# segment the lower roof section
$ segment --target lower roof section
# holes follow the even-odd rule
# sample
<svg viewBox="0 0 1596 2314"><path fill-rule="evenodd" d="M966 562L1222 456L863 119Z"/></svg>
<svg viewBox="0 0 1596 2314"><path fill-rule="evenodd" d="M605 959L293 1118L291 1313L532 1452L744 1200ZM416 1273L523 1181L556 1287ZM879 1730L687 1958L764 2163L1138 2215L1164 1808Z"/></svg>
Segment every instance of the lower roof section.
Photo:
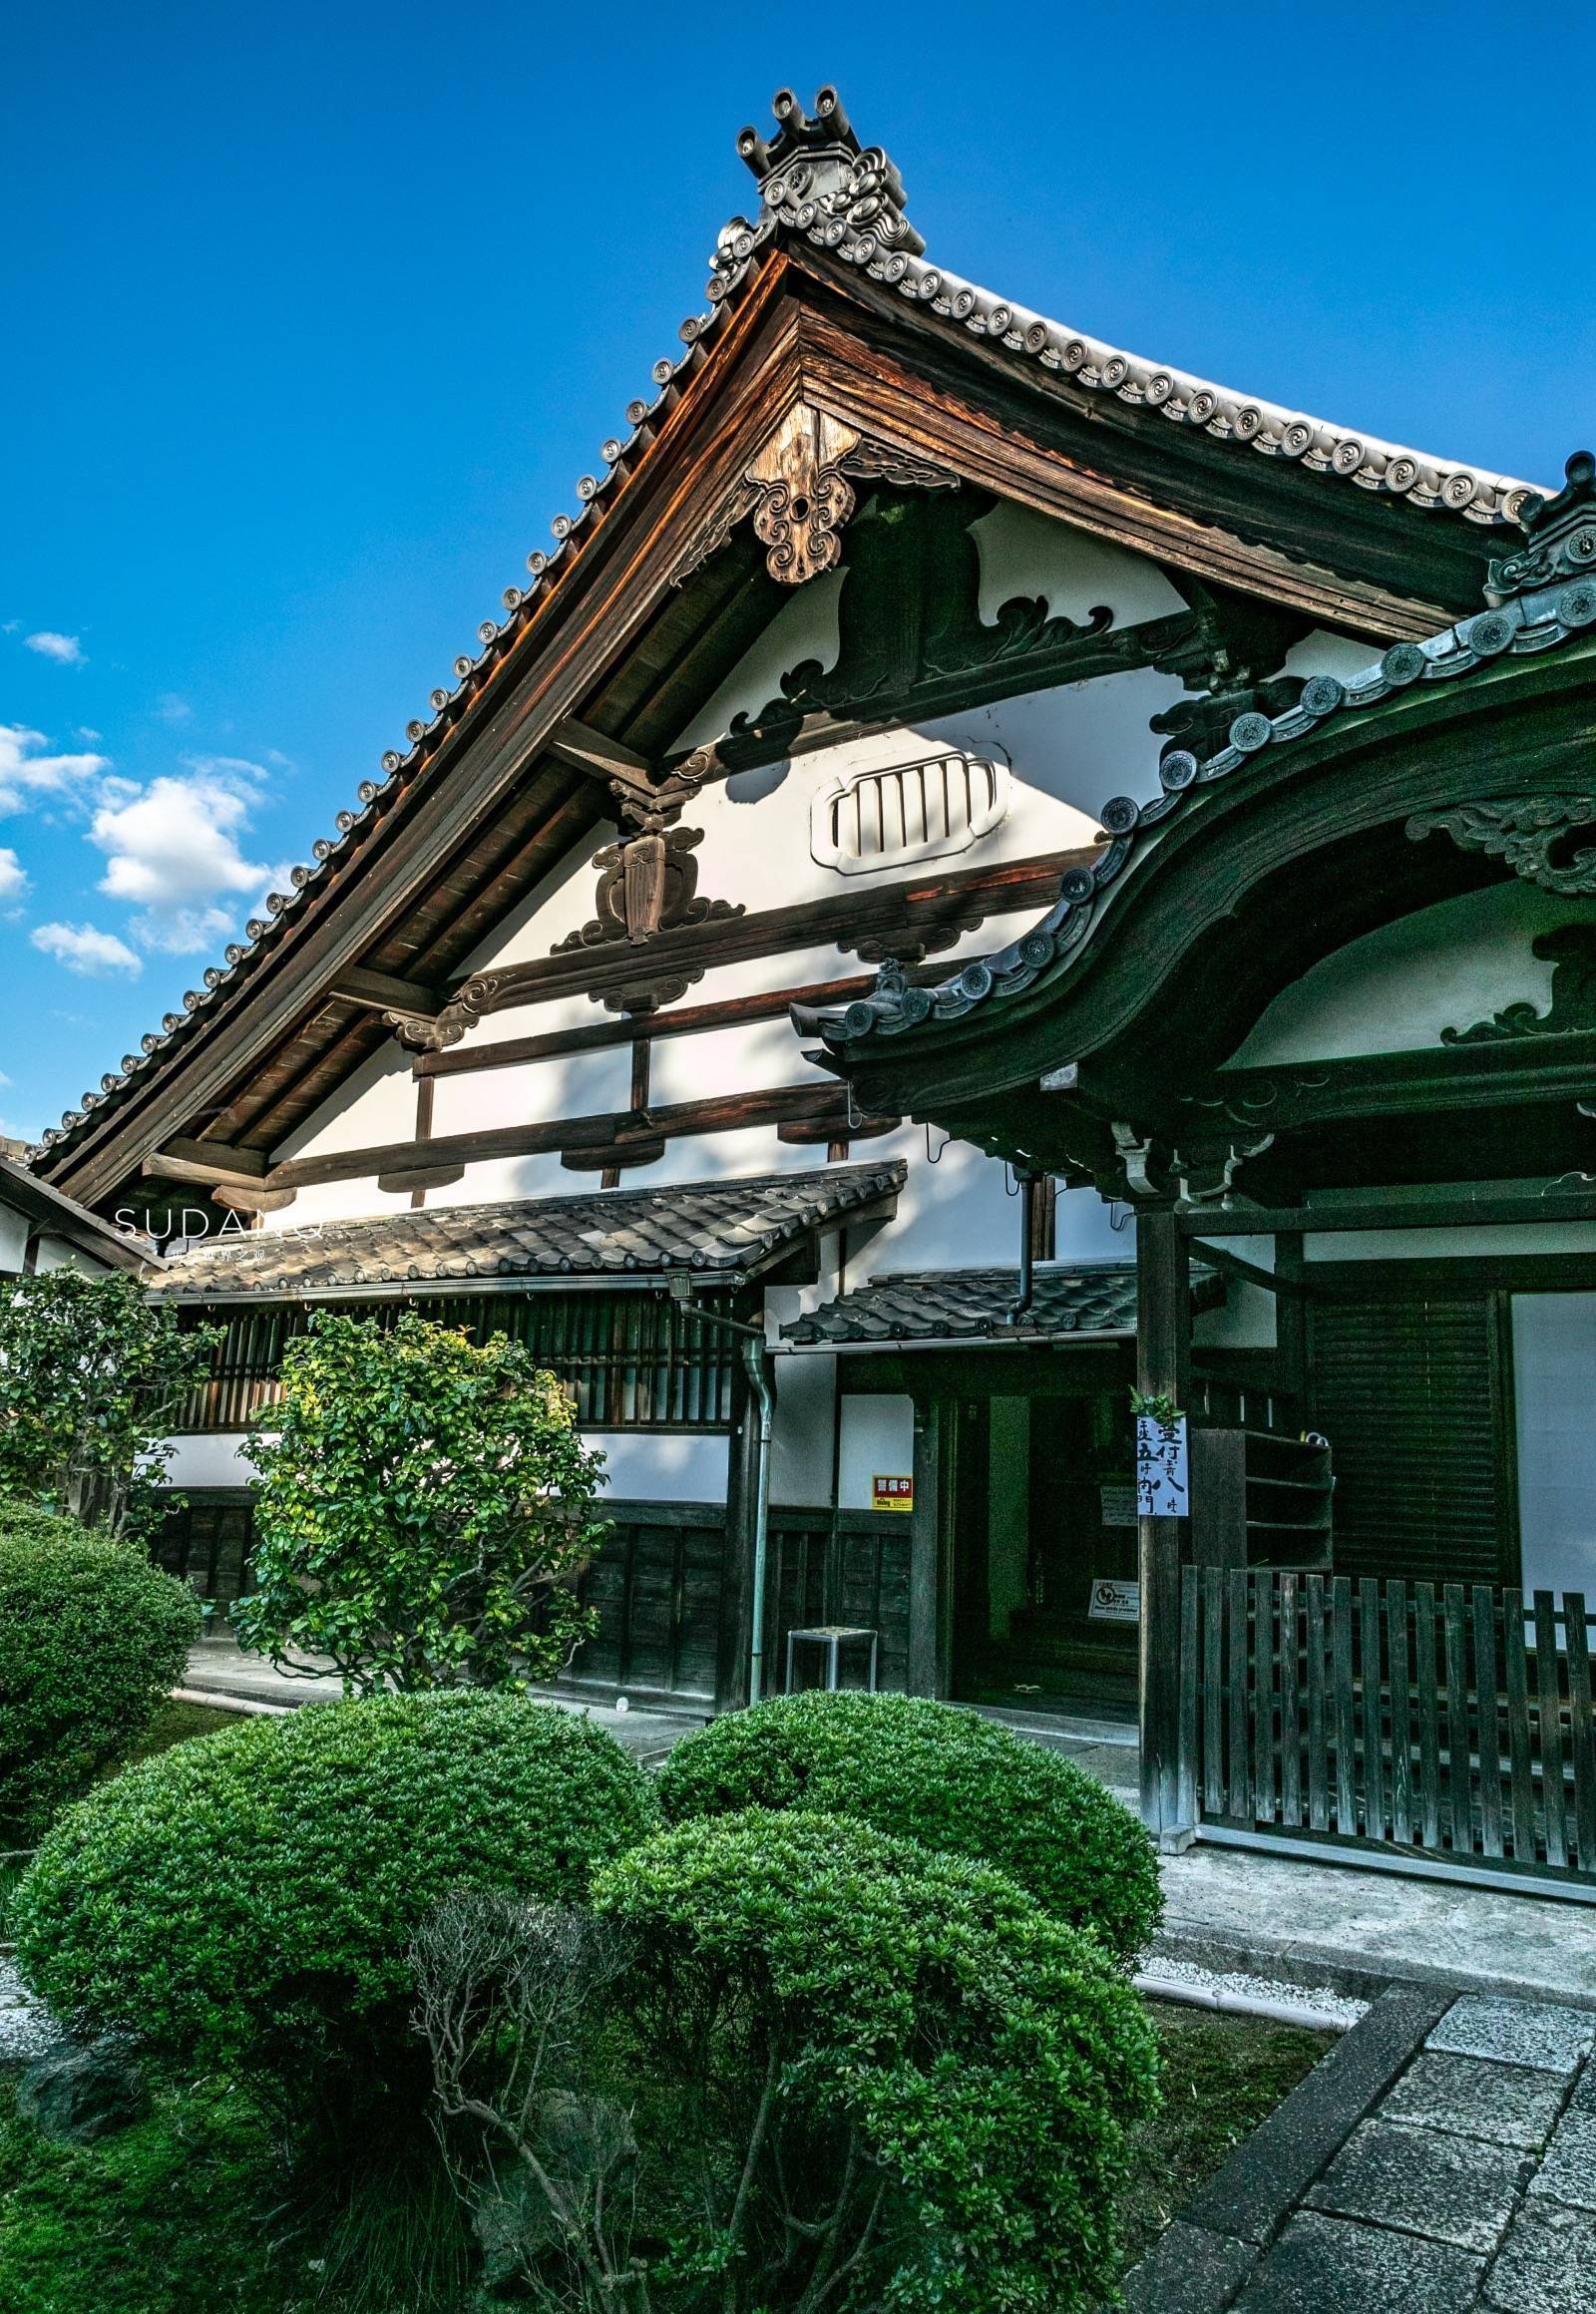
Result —
<svg viewBox="0 0 1596 2314"><path fill-rule="evenodd" d="M1133 1264L1082 1264L1036 1267L1029 1306L1016 1315L1020 1281L1015 1269L977 1269L881 1275L782 1328L783 1340L794 1349L911 1348L972 1341L1035 1346L1075 1338L1133 1338L1136 1330L1136 1272ZM1193 1270L1192 1287L1195 1306L1201 1309L1223 1299L1223 1284L1211 1271Z"/></svg>
<svg viewBox="0 0 1596 2314"><path fill-rule="evenodd" d="M445 1283L643 1277L677 1271L704 1273L726 1286L755 1277L816 1231L890 1209L906 1177L902 1159L662 1187L393 1212L205 1243L173 1260L151 1289L164 1300L212 1302L265 1296L308 1298Z"/></svg>

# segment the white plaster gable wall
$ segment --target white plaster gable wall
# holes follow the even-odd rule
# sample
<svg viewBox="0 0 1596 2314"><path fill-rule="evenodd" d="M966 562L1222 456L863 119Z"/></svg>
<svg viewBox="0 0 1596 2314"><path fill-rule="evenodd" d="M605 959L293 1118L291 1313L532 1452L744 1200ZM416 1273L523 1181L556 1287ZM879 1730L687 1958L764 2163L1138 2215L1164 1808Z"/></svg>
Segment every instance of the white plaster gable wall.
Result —
<svg viewBox="0 0 1596 2314"><path fill-rule="evenodd" d="M0 1274L20 1274L24 1262L30 1225L27 1217L6 1203L0 1201Z"/></svg>
<svg viewBox="0 0 1596 2314"><path fill-rule="evenodd" d="M40 1275L62 1268L76 1268L93 1275L101 1275L110 1265L102 1263L67 1239L46 1234L40 1237L35 1247L35 1272Z"/></svg>
<svg viewBox="0 0 1596 2314"><path fill-rule="evenodd" d="M357 1069L306 1120L272 1151L273 1162L295 1157L320 1156L413 1137L417 1098L409 1056L391 1039Z"/></svg>
<svg viewBox="0 0 1596 2314"><path fill-rule="evenodd" d="M1381 658L1381 651L1369 642L1317 627L1286 654L1283 664L1284 672L1305 677L1317 674L1331 674L1344 681L1362 672Z"/></svg>
<svg viewBox="0 0 1596 2314"><path fill-rule="evenodd" d="M1442 1027L1464 1028L1518 1000L1547 1008L1553 966L1530 953L1536 936L1568 922L1592 922L1591 911L1516 881L1432 905L1363 937L1327 958L1273 999L1233 1057L1233 1066L1261 1066L1439 1046Z"/></svg>
<svg viewBox="0 0 1596 2314"><path fill-rule="evenodd" d="M1001 605L1018 596L1046 596L1049 613L1084 622L1099 603L1110 607L1119 627L1180 613L1188 606L1157 563L1012 502L1002 501L971 528L981 559L980 611L985 622L993 623Z"/></svg>

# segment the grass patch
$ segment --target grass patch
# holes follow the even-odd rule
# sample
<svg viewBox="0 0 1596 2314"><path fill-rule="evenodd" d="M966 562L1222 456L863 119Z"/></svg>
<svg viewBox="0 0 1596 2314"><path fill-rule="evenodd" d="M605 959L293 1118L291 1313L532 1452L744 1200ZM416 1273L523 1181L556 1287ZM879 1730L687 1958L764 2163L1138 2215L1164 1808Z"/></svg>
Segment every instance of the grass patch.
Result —
<svg viewBox="0 0 1596 2314"><path fill-rule="evenodd" d="M240 1714L189 1702L169 1700L158 1712L122 1765L144 1760L185 1741L216 1734L240 1724Z"/></svg>
<svg viewBox="0 0 1596 2314"><path fill-rule="evenodd" d="M1137 2262L1184 2203L1330 2050L1337 2036L1177 2004L1149 2001L1148 2011L1159 2039L1164 2104L1134 2134L1134 2172L1119 2205L1126 2269Z"/></svg>

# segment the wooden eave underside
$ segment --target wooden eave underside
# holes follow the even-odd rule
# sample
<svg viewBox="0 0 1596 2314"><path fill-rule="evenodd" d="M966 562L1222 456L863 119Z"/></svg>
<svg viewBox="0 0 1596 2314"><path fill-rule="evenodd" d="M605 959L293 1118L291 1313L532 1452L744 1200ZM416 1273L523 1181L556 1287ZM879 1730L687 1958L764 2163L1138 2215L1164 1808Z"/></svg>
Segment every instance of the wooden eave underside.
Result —
<svg viewBox="0 0 1596 2314"><path fill-rule="evenodd" d="M1219 445L1137 442L1134 429L1077 406L1064 380L1008 381L991 349L971 347L981 387L946 342L855 275L834 279L822 263L773 252L751 275L700 369L621 488L584 528L581 547L427 759L395 791L378 825L282 930L273 947L156 1066L41 1160L40 1171L88 1202L108 1196L171 1134L266 1152L275 1146L388 1037L379 1013L328 993L351 965L444 986L486 933L608 813L607 791L547 751L555 725L572 714L653 759L742 655L783 598L744 527L681 588L670 581L685 547L798 397L984 488L1166 564L1383 640L1428 631L1440 613L1439 599L1413 599L1411 575L1475 579L1484 549L1457 522L1314 488L1314 477L1227 461Z"/></svg>

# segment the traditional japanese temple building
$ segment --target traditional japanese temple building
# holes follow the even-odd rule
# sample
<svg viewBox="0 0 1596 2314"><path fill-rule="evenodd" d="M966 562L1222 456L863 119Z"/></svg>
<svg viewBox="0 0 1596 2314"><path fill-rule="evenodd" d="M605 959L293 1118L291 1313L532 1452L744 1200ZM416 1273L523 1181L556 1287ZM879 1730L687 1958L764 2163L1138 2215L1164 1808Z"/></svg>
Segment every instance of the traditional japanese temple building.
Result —
<svg viewBox="0 0 1596 2314"><path fill-rule="evenodd" d="M1589 1411L1596 1333L1596 853L1592 853L1596 503L1587 459L1555 498L1240 395L1081 336L930 262L896 169L826 92L738 140L758 199L719 234L706 299L497 615L247 938L32 1156L42 1179L188 1243L155 1288L228 1330L178 1449L173 1556L224 1601L243 1579L249 1472L237 1449L287 1337L327 1303L515 1330L567 1380L609 1465L614 1537L588 1578L604 1624L571 1669L579 1686L734 1704L747 1696L760 1435L737 1343L673 1299L764 1326L775 1392L765 1661L777 1683L788 1629L841 1621L879 1634L883 1682L984 1704L1141 1709L1147 1813L1160 1828L1355 1837L1589 1873L1596 1846L1584 1609L1530 1633L1502 1602L1583 1586L1596 1552ZM1486 1703L1540 1680L1528 1832L1490 1828ZM1186 1416L1189 1516L1138 1504L1131 1385ZM1462 1752L1449 1830L1402 1811ZM1570 1777L1573 1832L1552 1826L1549 1735ZM1396 1715L1411 1681L1415 1782ZM1472 1656L1447 1654L1464 1585Z"/></svg>

